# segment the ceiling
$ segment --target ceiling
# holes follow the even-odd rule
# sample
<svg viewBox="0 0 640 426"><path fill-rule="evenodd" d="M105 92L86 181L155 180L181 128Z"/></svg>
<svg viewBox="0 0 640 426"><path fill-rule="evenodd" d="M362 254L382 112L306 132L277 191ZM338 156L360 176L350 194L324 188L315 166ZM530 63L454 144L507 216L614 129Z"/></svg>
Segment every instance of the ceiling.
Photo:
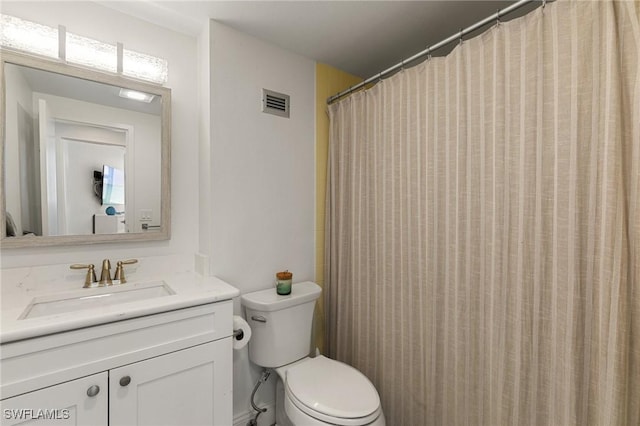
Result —
<svg viewBox="0 0 640 426"><path fill-rule="evenodd" d="M105 0L98 3L165 27L196 37L201 31L208 19L212 19L286 49L361 77L367 78L440 41L509 5L514 1L318 1L191 1L159 0L129 1ZM537 6L535 1L527 10Z"/></svg>

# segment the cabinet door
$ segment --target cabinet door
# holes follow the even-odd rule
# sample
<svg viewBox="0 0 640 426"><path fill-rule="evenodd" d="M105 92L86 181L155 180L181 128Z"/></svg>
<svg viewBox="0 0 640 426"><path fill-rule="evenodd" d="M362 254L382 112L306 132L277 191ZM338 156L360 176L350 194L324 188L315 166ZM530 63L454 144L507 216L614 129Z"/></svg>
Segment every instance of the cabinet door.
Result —
<svg viewBox="0 0 640 426"><path fill-rule="evenodd" d="M1 413L2 417L0 422L2 426L17 425L44 425L61 426L65 425L94 426L107 426L108 386L108 372L103 372L21 395L0 401Z"/></svg>
<svg viewBox="0 0 640 426"><path fill-rule="evenodd" d="M232 347L231 338L225 338L111 370L109 374L110 390L110 426L128 426L132 425L147 426L194 426L211 425L228 426L232 424Z"/></svg>

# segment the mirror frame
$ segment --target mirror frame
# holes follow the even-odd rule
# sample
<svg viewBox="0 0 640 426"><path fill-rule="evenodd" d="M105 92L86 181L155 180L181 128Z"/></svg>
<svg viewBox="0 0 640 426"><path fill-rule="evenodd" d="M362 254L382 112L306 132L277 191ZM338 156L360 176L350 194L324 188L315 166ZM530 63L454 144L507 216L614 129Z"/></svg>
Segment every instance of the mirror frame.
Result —
<svg viewBox="0 0 640 426"><path fill-rule="evenodd" d="M171 148L171 89L162 86L124 77L120 75L77 66L61 61L27 54L0 47L0 172L0 248L9 248L64 246L101 243L153 241L170 239L170 218ZM7 63L19 65L87 80L154 94L162 97L161 126L161 217L159 230L131 233L19 237L6 237L6 195L5 178L6 98L5 65Z"/></svg>

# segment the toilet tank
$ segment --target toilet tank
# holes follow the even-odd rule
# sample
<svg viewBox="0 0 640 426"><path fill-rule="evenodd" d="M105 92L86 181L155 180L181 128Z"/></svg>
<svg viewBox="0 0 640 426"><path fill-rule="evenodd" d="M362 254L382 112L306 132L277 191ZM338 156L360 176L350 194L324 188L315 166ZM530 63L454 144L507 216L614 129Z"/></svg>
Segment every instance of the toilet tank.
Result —
<svg viewBox="0 0 640 426"><path fill-rule="evenodd" d="M247 319L252 331L252 336L249 342L249 356L252 362L260 366L273 368L282 366L308 356L311 348L311 337L313 317L316 299L321 295L321 289L316 283L310 282L293 283L291 294L286 296L278 295L275 288L255 292L242 295L241 302L245 309Z"/></svg>

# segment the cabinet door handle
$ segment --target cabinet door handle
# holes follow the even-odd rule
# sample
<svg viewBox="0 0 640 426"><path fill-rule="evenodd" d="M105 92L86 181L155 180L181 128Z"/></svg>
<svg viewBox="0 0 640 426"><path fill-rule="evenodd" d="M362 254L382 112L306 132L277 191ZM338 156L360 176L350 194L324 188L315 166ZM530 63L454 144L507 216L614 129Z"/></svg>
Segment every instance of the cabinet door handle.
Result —
<svg viewBox="0 0 640 426"><path fill-rule="evenodd" d="M87 395L90 397L93 397L99 394L100 390L100 387L97 385L92 385L94 386L90 386L87 391Z"/></svg>
<svg viewBox="0 0 640 426"><path fill-rule="evenodd" d="M124 387L125 387L130 384L131 380L131 377L129 376L124 376L119 380L119 384Z"/></svg>

